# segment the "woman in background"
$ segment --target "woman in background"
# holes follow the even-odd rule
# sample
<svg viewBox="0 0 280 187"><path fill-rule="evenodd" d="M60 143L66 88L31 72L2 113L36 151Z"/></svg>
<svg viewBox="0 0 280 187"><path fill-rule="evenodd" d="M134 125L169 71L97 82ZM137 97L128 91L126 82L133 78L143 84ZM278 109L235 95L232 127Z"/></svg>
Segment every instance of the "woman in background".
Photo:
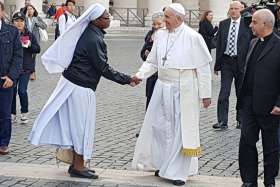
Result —
<svg viewBox="0 0 280 187"><path fill-rule="evenodd" d="M38 43L39 45L41 41L41 39L39 29L40 28L45 30L47 27L46 23L38 16L38 12L37 11L33 5L27 5L26 8L26 12L23 13L26 15L26 26L29 31L30 32L34 35ZM31 80L35 80L36 79L35 72L35 65L30 78ZM34 61L36 61L36 55L33 55Z"/></svg>
<svg viewBox="0 0 280 187"><path fill-rule="evenodd" d="M205 12L204 13L199 23L199 32L203 37L208 48L210 53L211 53L211 49L215 48L213 41L215 34L218 30L218 28L216 25L215 29L212 24L213 16L213 12L210 10L209 10Z"/></svg>

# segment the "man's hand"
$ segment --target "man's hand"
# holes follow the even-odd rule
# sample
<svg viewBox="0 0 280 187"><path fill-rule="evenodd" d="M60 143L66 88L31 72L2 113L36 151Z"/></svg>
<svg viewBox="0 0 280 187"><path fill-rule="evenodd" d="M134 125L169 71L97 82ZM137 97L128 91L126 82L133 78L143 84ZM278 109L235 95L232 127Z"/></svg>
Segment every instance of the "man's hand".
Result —
<svg viewBox="0 0 280 187"><path fill-rule="evenodd" d="M134 75L133 77L132 75L130 82L130 86L134 87L139 84L140 84L142 80L137 77Z"/></svg>
<svg viewBox="0 0 280 187"><path fill-rule="evenodd" d="M211 98L204 98L202 99L203 105L203 107L207 109L210 105L211 103Z"/></svg>
<svg viewBox="0 0 280 187"><path fill-rule="evenodd" d="M4 80L3 88L9 88L13 86L13 81L7 76L1 77L2 80Z"/></svg>
<svg viewBox="0 0 280 187"><path fill-rule="evenodd" d="M219 72L218 71L214 71L214 74L218 76L219 74Z"/></svg>
<svg viewBox="0 0 280 187"><path fill-rule="evenodd" d="M280 116L280 107L275 106L271 112L272 115Z"/></svg>

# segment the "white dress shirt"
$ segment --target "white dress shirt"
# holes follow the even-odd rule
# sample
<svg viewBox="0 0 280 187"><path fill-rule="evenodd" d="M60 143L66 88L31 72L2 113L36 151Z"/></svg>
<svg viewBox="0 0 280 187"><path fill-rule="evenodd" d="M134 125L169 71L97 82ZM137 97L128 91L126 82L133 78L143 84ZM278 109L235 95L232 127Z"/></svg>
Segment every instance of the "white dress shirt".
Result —
<svg viewBox="0 0 280 187"><path fill-rule="evenodd" d="M234 55L237 55L237 46L238 34L240 25L241 17L240 17L236 20L231 19L231 23L230 25L229 32L228 36L227 41L226 49L224 53L227 54L229 54L229 47L230 35L231 29L233 25L234 20L236 22L235 25L236 29L235 30L235 38L234 51Z"/></svg>
<svg viewBox="0 0 280 187"><path fill-rule="evenodd" d="M0 31L2 27L2 20L0 18Z"/></svg>

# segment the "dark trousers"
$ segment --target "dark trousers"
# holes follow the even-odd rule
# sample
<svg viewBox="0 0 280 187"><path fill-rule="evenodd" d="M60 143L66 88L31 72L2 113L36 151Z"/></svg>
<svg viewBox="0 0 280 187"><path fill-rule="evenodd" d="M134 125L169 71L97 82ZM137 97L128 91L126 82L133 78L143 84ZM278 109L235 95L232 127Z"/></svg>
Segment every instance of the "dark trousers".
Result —
<svg viewBox="0 0 280 187"><path fill-rule="evenodd" d="M279 121L279 126L278 131L278 135L279 149L279 158L280 156L280 119Z"/></svg>
<svg viewBox="0 0 280 187"><path fill-rule="evenodd" d="M219 95L218 100L217 112L218 122L221 123L227 124L228 122L229 99L230 95L232 82L234 81L236 91L236 95L238 95L238 90L240 83L240 78L241 78L237 61L237 59L233 59L226 57L224 57L223 63L221 67L221 86ZM236 116L236 120L240 122L241 120L241 111L238 106L237 104L236 107L237 112Z"/></svg>
<svg viewBox="0 0 280 187"><path fill-rule="evenodd" d="M4 89L0 83L0 146L8 146L11 138L11 109L13 94L13 88Z"/></svg>
<svg viewBox="0 0 280 187"><path fill-rule="evenodd" d="M279 119L275 116L269 114L266 116L257 115L253 112L252 105L252 97L248 97L243 100L242 115L242 120L241 135L239 149L239 164L241 176L243 182L249 182L256 183L258 175L258 154L256 146L256 143L259 139L259 133L261 130L263 150L264 164L264 184L267 185L271 184L275 184L275 178L278 174L279 166L279 146L278 137Z"/></svg>
<svg viewBox="0 0 280 187"><path fill-rule="evenodd" d="M16 114L16 97L17 93L18 93L20 101L21 109L21 113L27 113L28 111L28 95L27 90L30 77L30 73L29 72L27 73L22 73L19 77L16 86L14 88L13 100L12 104L12 108L11 112L12 114Z"/></svg>
<svg viewBox="0 0 280 187"><path fill-rule="evenodd" d="M155 85L158 78L158 74L156 73L154 74L150 77L147 79L146 86L146 96L147 100L146 101L146 111L147 109L152 96Z"/></svg>

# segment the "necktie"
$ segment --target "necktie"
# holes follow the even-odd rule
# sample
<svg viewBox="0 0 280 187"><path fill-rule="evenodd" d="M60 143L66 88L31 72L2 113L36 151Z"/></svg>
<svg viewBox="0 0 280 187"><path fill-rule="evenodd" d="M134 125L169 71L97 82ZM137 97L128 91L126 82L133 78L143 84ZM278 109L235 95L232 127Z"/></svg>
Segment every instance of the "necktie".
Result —
<svg viewBox="0 0 280 187"><path fill-rule="evenodd" d="M236 27L236 22L234 22L236 21L232 22L232 26L230 31L229 46L228 54L229 56L233 56L236 55L235 52L235 43Z"/></svg>

